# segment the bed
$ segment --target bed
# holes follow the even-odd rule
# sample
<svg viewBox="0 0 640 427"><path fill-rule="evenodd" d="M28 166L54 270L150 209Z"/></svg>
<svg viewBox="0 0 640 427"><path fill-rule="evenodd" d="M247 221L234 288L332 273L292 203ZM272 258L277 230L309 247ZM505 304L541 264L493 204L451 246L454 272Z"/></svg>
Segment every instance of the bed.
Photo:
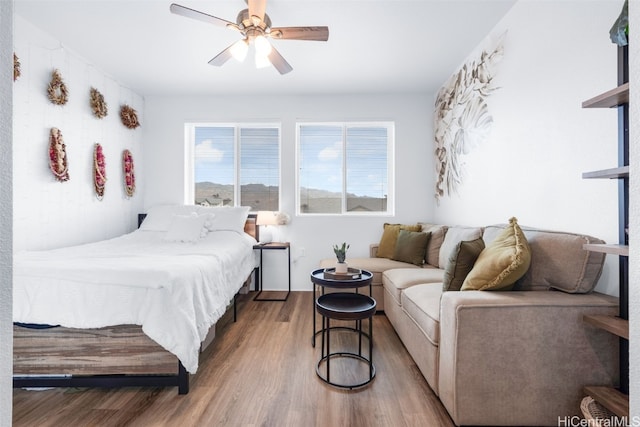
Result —
<svg viewBox="0 0 640 427"><path fill-rule="evenodd" d="M249 208L185 206L159 206L150 209L138 230L113 239L54 250L21 252L14 255L13 313L14 327L14 387L87 386L115 387L122 386L177 386L180 394L187 394L189 375L197 372L200 352L215 333L215 325L232 306L235 312L235 295L249 280L257 265L252 246L256 245L255 218L248 215Z"/></svg>

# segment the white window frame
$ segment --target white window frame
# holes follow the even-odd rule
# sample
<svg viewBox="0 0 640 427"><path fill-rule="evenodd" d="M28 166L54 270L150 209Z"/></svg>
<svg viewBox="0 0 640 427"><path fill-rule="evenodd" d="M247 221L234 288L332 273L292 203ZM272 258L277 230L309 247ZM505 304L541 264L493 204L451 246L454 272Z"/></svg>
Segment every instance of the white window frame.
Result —
<svg viewBox="0 0 640 427"><path fill-rule="evenodd" d="M282 203L282 134L281 123L277 122L249 122L245 123L241 122L187 122L184 126L185 155L184 162L184 203L190 205L194 204L195 196L195 165L194 161L195 149L195 129L198 127L221 127L234 128L234 206L240 206L241 199L240 194L240 128L278 128L278 211Z"/></svg>
<svg viewBox="0 0 640 427"><path fill-rule="evenodd" d="M356 216L367 216L390 217L395 215L395 122L391 121L301 121L296 123L296 173L295 192L296 216L337 216L341 215ZM343 152L342 159L342 200L340 213L311 213L301 212L300 187L300 129L304 126L331 126L342 127L343 142L346 140L346 127L387 127L387 211L382 211L370 212L356 211L350 212L346 210L346 189L347 183L346 146L345 142L342 147Z"/></svg>

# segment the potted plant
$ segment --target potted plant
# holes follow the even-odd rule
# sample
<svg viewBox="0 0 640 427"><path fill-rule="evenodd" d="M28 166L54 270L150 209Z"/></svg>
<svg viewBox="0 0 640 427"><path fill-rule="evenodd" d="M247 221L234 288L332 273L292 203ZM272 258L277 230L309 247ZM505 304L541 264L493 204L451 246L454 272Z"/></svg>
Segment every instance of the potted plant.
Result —
<svg viewBox="0 0 640 427"><path fill-rule="evenodd" d="M350 246L344 241L341 246L334 245L333 249L337 259L336 270L335 268L336 273L348 273L348 266L345 261L346 257L346 253Z"/></svg>

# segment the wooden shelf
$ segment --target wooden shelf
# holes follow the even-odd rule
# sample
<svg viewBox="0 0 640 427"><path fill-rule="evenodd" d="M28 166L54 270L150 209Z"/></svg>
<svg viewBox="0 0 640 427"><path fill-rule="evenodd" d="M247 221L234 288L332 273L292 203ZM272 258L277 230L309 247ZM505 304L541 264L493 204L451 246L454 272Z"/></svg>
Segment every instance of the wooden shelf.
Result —
<svg viewBox="0 0 640 427"><path fill-rule="evenodd" d="M616 107L629 102L629 83L624 83L624 84L602 94L583 102L582 105L583 108L607 108Z"/></svg>
<svg viewBox="0 0 640 427"><path fill-rule="evenodd" d="M629 338L629 325L628 321L617 316L597 315L584 315L583 320L584 322L628 340Z"/></svg>
<svg viewBox="0 0 640 427"><path fill-rule="evenodd" d="M629 245L600 244L584 244L583 249L588 251L625 256L629 256Z"/></svg>
<svg viewBox="0 0 640 427"><path fill-rule="evenodd" d="M620 417L624 417L628 418L629 414L629 397L616 389L611 387L593 386L586 386L584 389L585 394L590 396L599 403Z"/></svg>
<svg viewBox="0 0 640 427"><path fill-rule="evenodd" d="M582 179L593 179L608 178L612 179L625 178L629 178L629 165L620 167L602 170L582 173Z"/></svg>

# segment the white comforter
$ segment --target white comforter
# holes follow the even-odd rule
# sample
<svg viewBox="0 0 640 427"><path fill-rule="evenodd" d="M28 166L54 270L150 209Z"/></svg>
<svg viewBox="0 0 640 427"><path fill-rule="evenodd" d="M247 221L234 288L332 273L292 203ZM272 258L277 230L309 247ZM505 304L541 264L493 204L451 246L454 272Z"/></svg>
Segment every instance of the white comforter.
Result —
<svg viewBox="0 0 640 427"><path fill-rule="evenodd" d="M252 248L256 241L246 234L232 231L215 231L194 243L164 242L164 232L138 230L121 237L94 243L46 251L21 252L14 255L13 316L15 322L59 325L74 328L95 328L124 324L141 324L144 333L166 349L176 355L190 373L197 371L199 347L208 330L224 313L227 306L254 268L255 260Z"/></svg>

